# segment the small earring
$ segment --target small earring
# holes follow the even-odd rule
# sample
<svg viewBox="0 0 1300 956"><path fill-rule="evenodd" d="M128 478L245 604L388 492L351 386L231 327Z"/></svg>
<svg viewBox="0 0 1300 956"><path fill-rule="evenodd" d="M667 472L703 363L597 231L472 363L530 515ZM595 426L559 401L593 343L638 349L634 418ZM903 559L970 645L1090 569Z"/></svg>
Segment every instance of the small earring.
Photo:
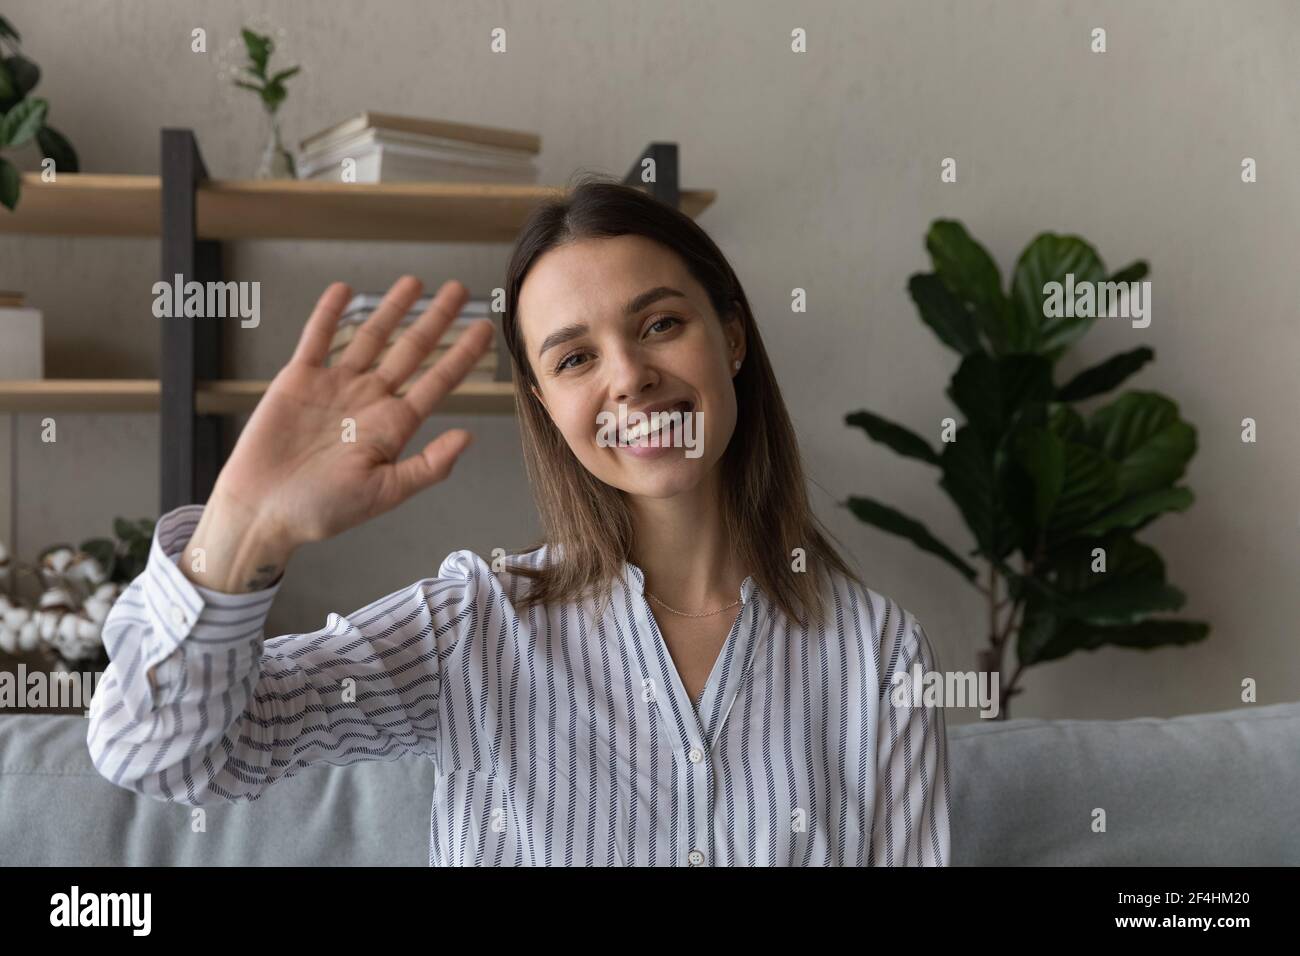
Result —
<svg viewBox="0 0 1300 956"><path fill-rule="evenodd" d="M741 362L738 358L733 364L734 369L738 371L741 366Z"/></svg>

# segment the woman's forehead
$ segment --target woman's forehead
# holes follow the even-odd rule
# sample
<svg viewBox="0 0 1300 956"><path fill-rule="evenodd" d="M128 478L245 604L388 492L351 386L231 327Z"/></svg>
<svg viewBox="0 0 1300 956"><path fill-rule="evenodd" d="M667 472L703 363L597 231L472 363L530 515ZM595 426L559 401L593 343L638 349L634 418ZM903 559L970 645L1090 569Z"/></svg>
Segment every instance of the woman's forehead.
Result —
<svg viewBox="0 0 1300 956"><path fill-rule="evenodd" d="M516 317L525 340L530 342L554 327L580 323L589 324L622 317L628 305L651 290L661 288L673 289L692 302L705 294L677 257L657 243L645 239L638 249L624 242L621 249L610 248L620 240L643 237L618 237L604 240L583 240L589 247L580 250L575 243L552 249L539 258L522 283L516 308Z"/></svg>

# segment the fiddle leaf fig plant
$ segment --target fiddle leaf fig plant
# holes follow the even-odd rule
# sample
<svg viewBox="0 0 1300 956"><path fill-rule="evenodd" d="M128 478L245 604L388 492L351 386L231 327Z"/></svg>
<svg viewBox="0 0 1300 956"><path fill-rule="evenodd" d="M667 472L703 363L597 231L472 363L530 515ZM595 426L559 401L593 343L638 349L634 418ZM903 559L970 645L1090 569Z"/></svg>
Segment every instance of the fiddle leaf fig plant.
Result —
<svg viewBox="0 0 1300 956"><path fill-rule="evenodd" d="M34 139L44 157L53 160L55 171L74 173L80 169L77 154L66 138L46 123L50 105L45 99L28 97L42 76L38 65L21 54L21 38L17 31L4 17L0 15L0 150L23 146ZM0 203L11 210L17 207L21 189L21 179L17 168L9 161L0 156Z"/></svg>
<svg viewBox="0 0 1300 956"><path fill-rule="evenodd" d="M844 503L859 520L906 539L949 565L987 597L989 645L979 653L980 670L999 674L999 717L1005 720L1025 668L1105 645L1144 649L1201 641L1210 631L1205 622L1161 616L1181 608L1186 596L1169 582L1159 553L1136 536L1161 515L1189 508L1194 493L1180 482L1197 447L1196 431L1171 399L1152 390L1126 390L1085 415L1075 405L1110 393L1155 358L1152 348L1138 345L1058 383L1056 364L1102 314L1093 308L1052 308L1049 291L1086 286L1124 291L1147 276L1149 266L1140 260L1111 275L1094 249L1080 237L1042 233L1023 250L1006 292L994 260L958 221L937 220L925 238L934 271L910 277L908 289L922 320L960 359L945 392L964 420L950 422L939 448L906 427L863 409L845 416L846 425L862 429L869 438L931 468L972 534L975 546L963 554L938 539L922 523L877 500L853 495ZM1014 644L1017 662L1009 678L1003 672L1007 646Z"/></svg>

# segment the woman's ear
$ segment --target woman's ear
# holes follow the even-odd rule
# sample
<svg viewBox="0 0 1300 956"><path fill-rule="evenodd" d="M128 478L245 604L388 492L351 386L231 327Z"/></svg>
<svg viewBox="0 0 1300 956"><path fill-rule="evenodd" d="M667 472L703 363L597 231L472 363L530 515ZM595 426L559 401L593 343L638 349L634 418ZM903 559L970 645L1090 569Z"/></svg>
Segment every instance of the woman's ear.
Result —
<svg viewBox="0 0 1300 956"><path fill-rule="evenodd" d="M534 385L530 385L530 389L532 393L548 412L549 414L549 409L546 404L545 400L538 388Z"/></svg>
<svg viewBox="0 0 1300 956"><path fill-rule="evenodd" d="M725 335L728 345L728 365L734 376L745 359L746 345L744 325L738 310L733 313L724 327Z"/></svg>

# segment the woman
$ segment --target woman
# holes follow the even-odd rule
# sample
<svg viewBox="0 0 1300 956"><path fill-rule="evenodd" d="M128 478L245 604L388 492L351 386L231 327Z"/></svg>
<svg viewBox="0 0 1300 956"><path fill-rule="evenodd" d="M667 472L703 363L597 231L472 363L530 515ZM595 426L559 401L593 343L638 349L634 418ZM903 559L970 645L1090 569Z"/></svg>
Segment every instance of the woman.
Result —
<svg viewBox="0 0 1300 956"><path fill-rule="evenodd" d="M379 515L445 478L472 438L457 428L399 462L407 441L491 344L491 322L473 324L441 360L397 395L467 300L467 289L451 280L373 369L377 356L422 289L411 276L396 282L333 367L322 366L349 288L331 284L307 321L296 350L257 406L204 506L183 506L160 518L147 568L115 605L103 629L112 662L92 702L88 742L96 768L116 784L180 803L253 799L274 782L310 765L426 755L439 771L431 822L430 865L946 865L949 856L947 761L942 711L891 704L892 676L938 668L923 628L910 613L865 586L832 549L809 508L795 437L743 289L719 249L690 218L630 187L590 179L534 212L519 238L509 267L503 329L512 360L525 459L546 533L542 545L488 562L467 549L450 553L437 572L312 632L263 639L263 624L293 552ZM650 413L650 429L629 427L638 412Z"/></svg>

